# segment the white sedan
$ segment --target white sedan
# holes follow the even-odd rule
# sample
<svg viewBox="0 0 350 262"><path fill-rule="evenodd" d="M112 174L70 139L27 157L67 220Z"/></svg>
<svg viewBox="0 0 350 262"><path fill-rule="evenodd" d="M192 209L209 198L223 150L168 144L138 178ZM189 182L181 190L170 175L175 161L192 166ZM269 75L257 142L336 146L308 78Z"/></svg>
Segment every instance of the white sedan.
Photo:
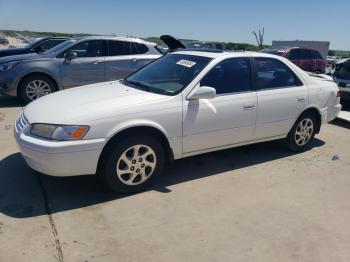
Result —
<svg viewBox="0 0 350 262"><path fill-rule="evenodd" d="M84 86L51 94L29 104L16 120L15 135L21 152L29 166L42 173L55 176L72 176L90 174L97 174L114 192L127 193L136 192L144 189L160 175L165 164L169 161L203 153L265 141L283 139L292 151L301 151L307 149L323 123L333 120L341 109L338 87L333 81L329 81L326 77L309 75L284 58L268 54L243 52L178 51L167 55L153 62L125 79L121 80Z"/></svg>

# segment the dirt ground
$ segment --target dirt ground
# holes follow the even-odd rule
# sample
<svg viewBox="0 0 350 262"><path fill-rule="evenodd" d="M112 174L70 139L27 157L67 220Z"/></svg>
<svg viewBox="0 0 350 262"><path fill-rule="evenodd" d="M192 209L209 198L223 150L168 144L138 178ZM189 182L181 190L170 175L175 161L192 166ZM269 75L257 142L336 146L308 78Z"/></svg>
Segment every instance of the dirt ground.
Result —
<svg viewBox="0 0 350 262"><path fill-rule="evenodd" d="M311 150L296 155L285 150L278 141L248 146L212 153L177 161L173 167L168 169L155 186L146 192L125 196L116 195L108 192L91 176L67 178L56 178L38 174L28 167L19 153L13 137L13 123L21 108L15 99L0 97L0 261L120 261L124 262L131 261L255 261L278 262L287 261L350 262L350 124L339 120L323 126Z"/></svg>

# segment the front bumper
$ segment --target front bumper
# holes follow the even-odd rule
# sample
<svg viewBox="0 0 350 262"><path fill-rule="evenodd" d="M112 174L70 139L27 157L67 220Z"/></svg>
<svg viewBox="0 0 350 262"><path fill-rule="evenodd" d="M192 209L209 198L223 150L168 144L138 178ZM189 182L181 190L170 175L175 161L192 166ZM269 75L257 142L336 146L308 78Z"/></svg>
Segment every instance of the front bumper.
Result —
<svg viewBox="0 0 350 262"><path fill-rule="evenodd" d="M54 176L72 176L94 174L96 173L98 160L105 144L105 139L80 140L78 141L51 141L31 136L28 132L28 126L21 131L15 128L15 137L21 153L28 165L35 170L41 173Z"/></svg>
<svg viewBox="0 0 350 262"><path fill-rule="evenodd" d="M10 96L16 96L17 94L17 88L18 78L17 80L18 75L15 70L9 70L11 71L1 72L0 73L0 93L3 94Z"/></svg>

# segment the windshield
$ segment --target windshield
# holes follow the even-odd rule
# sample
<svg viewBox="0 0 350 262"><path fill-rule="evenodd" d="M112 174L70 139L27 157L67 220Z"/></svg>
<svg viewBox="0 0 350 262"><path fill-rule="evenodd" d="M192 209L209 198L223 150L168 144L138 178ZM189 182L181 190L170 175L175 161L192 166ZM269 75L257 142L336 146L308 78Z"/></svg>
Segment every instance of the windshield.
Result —
<svg viewBox="0 0 350 262"><path fill-rule="evenodd" d="M203 69L206 65L210 62L211 58L199 56L176 54L168 54L144 67L124 80L124 83L130 86L150 92L168 95L175 95L182 91Z"/></svg>
<svg viewBox="0 0 350 262"><path fill-rule="evenodd" d="M43 38L39 38L30 43L25 46L30 49L34 47L36 45L43 40Z"/></svg>
<svg viewBox="0 0 350 262"><path fill-rule="evenodd" d="M72 39L71 40L67 40L56 46L50 49L43 53L43 54L47 55L48 54L52 54L68 46L77 41L78 40Z"/></svg>
<svg viewBox="0 0 350 262"><path fill-rule="evenodd" d="M339 64L336 65L336 69L334 75L338 78L346 80L350 80L350 59L349 61Z"/></svg>

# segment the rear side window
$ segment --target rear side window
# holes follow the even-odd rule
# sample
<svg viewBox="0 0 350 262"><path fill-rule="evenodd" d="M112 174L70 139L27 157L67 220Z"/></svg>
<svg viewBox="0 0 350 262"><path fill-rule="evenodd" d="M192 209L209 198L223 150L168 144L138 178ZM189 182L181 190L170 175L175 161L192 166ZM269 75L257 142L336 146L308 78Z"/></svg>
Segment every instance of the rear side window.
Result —
<svg viewBox="0 0 350 262"><path fill-rule="evenodd" d="M123 41L108 41L109 51L109 56L118 56L127 55L131 55L131 44L132 44L131 42Z"/></svg>
<svg viewBox="0 0 350 262"><path fill-rule="evenodd" d="M223 50L224 49L222 44L215 44L215 48L221 50Z"/></svg>
<svg viewBox="0 0 350 262"><path fill-rule="evenodd" d="M77 57L81 58L96 57L105 56L105 52L104 41L102 40L89 40L76 45L70 48L69 51L74 51L77 55Z"/></svg>
<svg viewBox="0 0 350 262"><path fill-rule="evenodd" d="M249 58L235 58L229 59L220 62L211 69L201 81L200 84L202 86L207 86L215 88L217 94L225 94L230 93L243 92L248 91L252 89L251 70L250 62Z"/></svg>
<svg viewBox="0 0 350 262"><path fill-rule="evenodd" d="M312 58L313 59L323 59L319 52L315 50L310 50Z"/></svg>
<svg viewBox="0 0 350 262"><path fill-rule="evenodd" d="M256 78L256 84L258 89L262 90L267 89L271 89L289 87L302 85L300 81L291 70L290 68L280 61L275 59L269 58L255 58Z"/></svg>
<svg viewBox="0 0 350 262"><path fill-rule="evenodd" d="M293 50L290 50L288 55L288 59L293 60L299 60L300 58L300 50L296 49L291 49Z"/></svg>
<svg viewBox="0 0 350 262"><path fill-rule="evenodd" d="M144 54L148 52L149 50L144 44L138 43L134 42L136 43L132 43L132 54Z"/></svg>
<svg viewBox="0 0 350 262"><path fill-rule="evenodd" d="M300 59L305 60L313 59L311 53L311 51L309 50L304 49L300 49Z"/></svg>

